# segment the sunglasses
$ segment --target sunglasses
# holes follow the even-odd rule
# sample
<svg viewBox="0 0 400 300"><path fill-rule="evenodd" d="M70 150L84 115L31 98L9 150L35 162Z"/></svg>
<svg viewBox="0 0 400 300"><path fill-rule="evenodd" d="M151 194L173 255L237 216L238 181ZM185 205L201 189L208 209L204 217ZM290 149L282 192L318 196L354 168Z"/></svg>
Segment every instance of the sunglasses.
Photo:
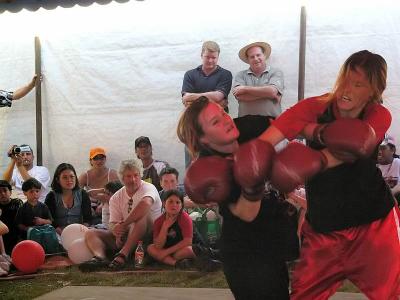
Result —
<svg viewBox="0 0 400 300"><path fill-rule="evenodd" d="M130 213L132 209L133 201L133 200L131 197L128 202L128 213Z"/></svg>
<svg viewBox="0 0 400 300"><path fill-rule="evenodd" d="M98 160L103 160L107 157L103 155L95 155L97 156L93 157L93 160L97 161Z"/></svg>

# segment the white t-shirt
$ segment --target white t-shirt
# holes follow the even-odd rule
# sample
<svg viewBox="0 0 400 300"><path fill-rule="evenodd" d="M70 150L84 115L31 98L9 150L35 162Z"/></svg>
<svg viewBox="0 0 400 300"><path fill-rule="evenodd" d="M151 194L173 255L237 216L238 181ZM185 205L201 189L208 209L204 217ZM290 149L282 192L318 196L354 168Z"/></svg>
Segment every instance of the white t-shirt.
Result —
<svg viewBox="0 0 400 300"><path fill-rule="evenodd" d="M149 197L153 199L153 203L150 209L150 213L153 221L158 218L161 214L161 209L162 205L160 197L158 192L154 185L146 182L142 180L141 185L134 195L132 196L133 202L131 208L131 212L135 208L144 197ZM128 211L129 207L129 197L126 191L126 187L124 187L119 190L110 198L109 205L109 210L110 216L109 223L115 223L122 222L128 217L129 213Z"/></svg>
<svg viewBox="0 0 400 300"><path fill-rule="evenodd" d="M384 165L380 164L377 164L378 168L381 170L383 178L385 179L385 181L395 178L397 178L397 183L395 184L399 184L400 170L400 159L398 158L394 158L392 162L392 163Z"/></svg>
<svg viewBox="0 0 400 300"><path fill-rule="evenodd" d="M42 166L32 166L34 167L27 172L32 177L38 180L42 185L41 193L39 200L40 202L44 203L45 198L49 191L50 177L49 172L47 168ZM22 185L24 181L20 173L16 167L15 167L13 171L12 178L12 184L15 188L13 190L13 197L19 198L25 202L26 198L22 190Z"/></svg>

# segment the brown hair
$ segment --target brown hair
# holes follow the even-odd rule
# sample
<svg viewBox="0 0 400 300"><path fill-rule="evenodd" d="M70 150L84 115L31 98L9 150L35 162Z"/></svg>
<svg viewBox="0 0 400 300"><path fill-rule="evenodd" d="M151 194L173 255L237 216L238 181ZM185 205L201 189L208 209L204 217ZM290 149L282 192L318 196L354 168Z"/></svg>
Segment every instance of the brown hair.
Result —
<svg viewBox="0 0 400 300"><path fill-rule="evenodd" d="M335 98L341 86L343 86L346 80L346 77L349 71L354 71L358 67L364 71L370 84L372 88L373 96L372 94L371 102L382 103L382 94L386 87L387 71L387 65L385 59L381 56L377 54L371 52L367 50L363 50L352 54L345 62L341 68L333 90L333 92L330 98L331 99Z"/></svg>
<svg viewBox="0 0 400 300"><path fill-rule="evenodd" d="M219 55L220 51L220 48L218 44L216 42L212 41L207 41L203 43L202 48L201 54L203 54L207 49L210 52L218 52Z"/></svg>
<svg viewBox="0 0 400 300"><path fill-rule="evenodd" d="M199 139L205 134L200 124L198 119L201 112L206 108L210 101L207 97L202 96L197 99L188 107L185 110L182 114L179 120L177 128L177 135L180 141L187 146L192 157L196 157L199 152L203 147Z"/></svg>

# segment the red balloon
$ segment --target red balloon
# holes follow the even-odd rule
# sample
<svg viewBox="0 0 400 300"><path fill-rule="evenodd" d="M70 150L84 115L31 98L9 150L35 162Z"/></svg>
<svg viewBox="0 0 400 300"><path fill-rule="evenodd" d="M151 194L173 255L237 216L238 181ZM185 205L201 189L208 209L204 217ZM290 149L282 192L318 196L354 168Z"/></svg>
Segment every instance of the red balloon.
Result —
<svg viewBox="0 0 400 300"><path fill-rule="evenodd" d="M35 273L38 269L45 261L45 252L42 246L38 243L34 241L30 240L25 240L20 242L13 248L11 256L12 262L16 268L20 271L24 273Z"/></svg>

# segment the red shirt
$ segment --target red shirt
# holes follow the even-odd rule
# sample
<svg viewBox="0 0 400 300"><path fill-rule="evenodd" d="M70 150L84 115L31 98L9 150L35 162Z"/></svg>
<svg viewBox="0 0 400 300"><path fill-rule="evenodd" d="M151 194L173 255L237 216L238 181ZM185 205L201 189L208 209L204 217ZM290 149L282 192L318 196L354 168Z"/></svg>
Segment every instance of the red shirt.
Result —
<svg viewBox="0 0 400 300"><path fill-rule="evenodd" d="M327 108L331 102L326 99L326 94L324 95L305 99L299 102L287 110L275 120L272 124L282 132L287 139L291 140L297 137L307 124L312 123L317 123L317 119ZM390 113L383 105L376 103L371 103L366 106L364 110L363 120L369 124L375 131L377 140L376 141L377 146L383 139L385 134L390 126L392 118ZM333 102L333 112L336 119L340 119L341 118L335 102Z"/></svg>
<svg viewBox="0 0 400 300"><path fill-rule="evenodd" d="M189 215L184 211L178 216L178 217L175 223L168 229L166 245L165 243L164 248L167 248L176 244L182 240L186 238L192 239L193 235L193 226L192 221ZM166 214L165 213L155 220L153 228L153 239L155 239L159 234L163 223L165 219Z"/></svg>

